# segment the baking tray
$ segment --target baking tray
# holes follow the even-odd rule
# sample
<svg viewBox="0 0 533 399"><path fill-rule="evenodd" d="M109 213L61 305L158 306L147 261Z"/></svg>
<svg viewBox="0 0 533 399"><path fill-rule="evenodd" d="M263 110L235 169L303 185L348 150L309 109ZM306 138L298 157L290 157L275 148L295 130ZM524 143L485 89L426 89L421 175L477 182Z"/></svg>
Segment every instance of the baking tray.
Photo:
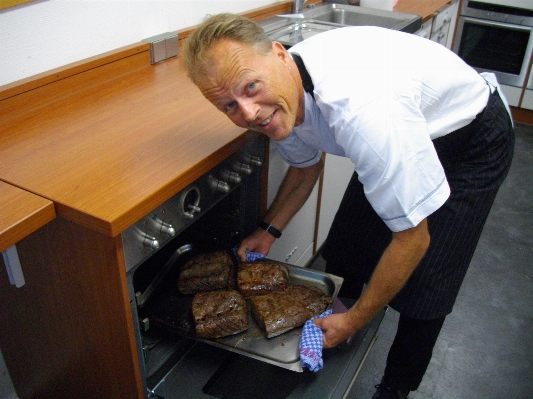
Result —
<svg viewBox="0 0 533 399"><path fill-rule="evenodd" d="M278 366L293 371L302 372L298 347L302 327L296 328L273 338L266 338L265 333L257 324L248 310L248 317L249 327L245 332L217 339L203 339L196 336L191 310L192 295L180 295L177 289L177 275L175 269L179 269L179 264L195 252L192 246L188 245L177 250L163 268L158 280L159 286L155 288L149 286L148 295L143 298L142 305L148 312L151 322L184 336L218 347ZM311 284L321 289L335 300L342 284L343 278L323 272L316 271L301 267L284 264L289 271L291 284ZM168 263L173 263L173 268L168 266ZM161 288L164 284L169 286Z"/></svg>

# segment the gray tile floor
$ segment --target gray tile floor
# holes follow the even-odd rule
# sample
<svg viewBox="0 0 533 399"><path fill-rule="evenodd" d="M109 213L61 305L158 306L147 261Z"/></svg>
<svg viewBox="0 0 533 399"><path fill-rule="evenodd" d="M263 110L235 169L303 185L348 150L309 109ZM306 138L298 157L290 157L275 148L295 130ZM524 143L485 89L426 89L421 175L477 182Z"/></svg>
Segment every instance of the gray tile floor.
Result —
<svg viewBox="0 0 533 399"><path fill-rule="evenodd" d="M435 347L433 357L419 390L408 396L413 399L533 399L533 126L517 123L515 156L509 175L498 194L453 311L447 318ZM370 399L381 378L388 350L394 336L398 317L397 312L389 309L380 327L377 340L362 369L347 399Z"/></svg>

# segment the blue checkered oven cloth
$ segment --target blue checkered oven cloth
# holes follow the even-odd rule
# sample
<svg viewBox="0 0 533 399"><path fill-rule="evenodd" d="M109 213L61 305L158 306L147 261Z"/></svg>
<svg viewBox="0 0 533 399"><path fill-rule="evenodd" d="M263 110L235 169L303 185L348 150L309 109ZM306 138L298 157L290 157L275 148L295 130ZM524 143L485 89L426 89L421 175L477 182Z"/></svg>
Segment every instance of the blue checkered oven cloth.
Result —
<svg viewBox="0 0 533 399"><path fill-rule="evenodd" d="M252 262L256 260L265 258L267 256L266 255L256 252L246 251L246 255L247 259L248 262ZM236 257L237 255L237 253L238 247L234 247L232 250L235 255Z"/></svg>
<svg viewBox="0 0 533 399"><path fill-rule="evenodd" d="M329 309L321 314L306 321L302 330L299 345L300 361L303 368L307 368L315 373L323 368L322 350L323 348L323 332L311 321L316 318L323 318L331 314L333 310Z"/></svg>

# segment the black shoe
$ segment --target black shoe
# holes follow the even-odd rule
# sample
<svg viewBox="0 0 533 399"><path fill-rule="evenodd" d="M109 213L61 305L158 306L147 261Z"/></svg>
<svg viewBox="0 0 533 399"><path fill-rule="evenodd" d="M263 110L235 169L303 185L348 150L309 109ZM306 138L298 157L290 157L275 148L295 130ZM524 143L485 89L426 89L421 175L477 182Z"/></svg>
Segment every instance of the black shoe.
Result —
<svg viewBox="0 0 533 399"><path fill-rule="evenodd" d="M387 385L383 382L375 386L376 390L375 394L373 395L372 399L407 399L410 391L406 390L396 389Z"/></svg>

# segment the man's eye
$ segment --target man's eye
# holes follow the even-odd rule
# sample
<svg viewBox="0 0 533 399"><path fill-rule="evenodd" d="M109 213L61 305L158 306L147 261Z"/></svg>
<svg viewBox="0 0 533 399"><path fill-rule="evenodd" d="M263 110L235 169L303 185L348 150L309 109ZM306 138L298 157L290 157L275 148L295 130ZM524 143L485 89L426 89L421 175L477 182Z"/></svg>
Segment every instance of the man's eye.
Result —
<svg viewBox="0 0 533 399"><path fill-rule="evenodd" d="M250 83L247 87L247 91L250 92L254 90L256 86L256 83L254 82L252 83Z"/></svg>
<svg viewBox="0 0 533 399"><path fill-rule="evenodd" d="M235 107L237 102L233 101L229 103L224 107L225 112L228 113L232 111Z"/></svg>

